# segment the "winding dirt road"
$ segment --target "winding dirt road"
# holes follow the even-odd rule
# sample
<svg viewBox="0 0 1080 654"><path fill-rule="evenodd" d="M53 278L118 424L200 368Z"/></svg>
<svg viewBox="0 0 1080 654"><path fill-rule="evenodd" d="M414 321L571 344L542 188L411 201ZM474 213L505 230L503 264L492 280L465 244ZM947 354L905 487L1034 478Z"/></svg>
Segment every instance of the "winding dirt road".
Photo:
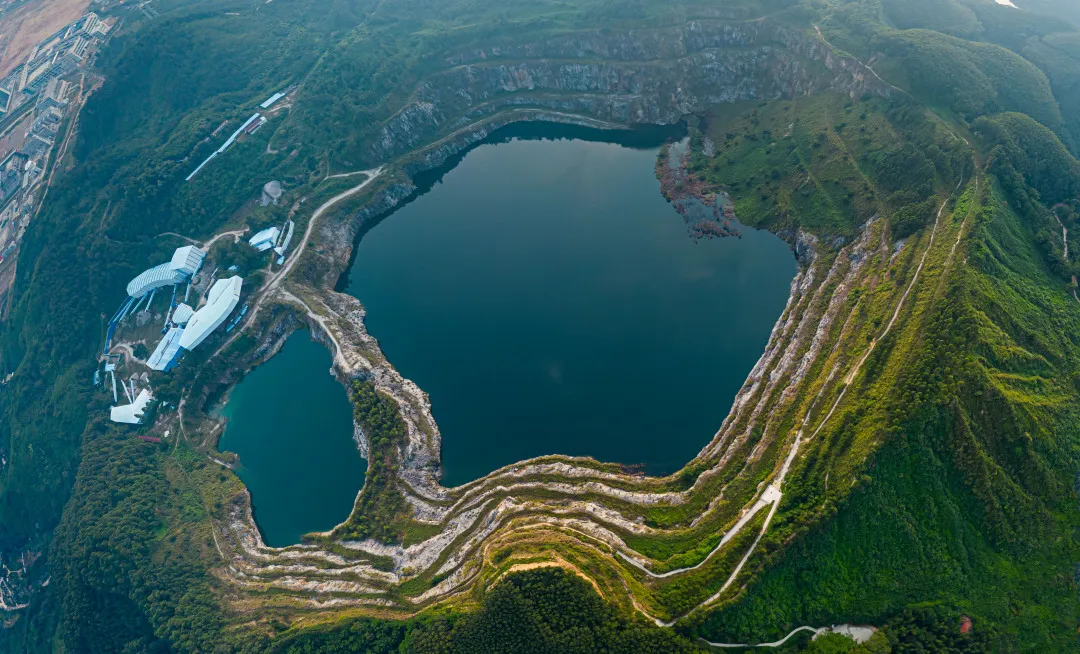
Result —
<svg viewBox="0 0 1080 654"><path fill-rule="evenodd" d="M716 593L686 613L667 621L648 615L660 627L670 627L676 622L719 599L735 580L767 532L782 499L782 485L803 441L804 430L816 405L816 399L801 421L792 446L777 476L742 519L724 536L724 541L730 541L754 515L766 506L771 507L759 534L723 585ZM946 198L939 207L929 241L910 282L898 301L891 318L883 331L872 340L867 350L845 377L844 385L830 409L807 440L814 439L829 421L845 396L847 391L878 343L890 333L920 276L933 245L940 225L940 219L950 198ZM668 576L693 568L688 568L659 575L647 572L653 577ZM737 647L741 645L709 644L720 647ZM962 187L964 180L960 180L954 192ZM630 559L619 552L623 559ZM635 567L643 568L635 563Z"/></svg>
<svg viewBox="0 0 1080 654"><path fill-rule="evenodd" d="M309 241L315 225L319 218L326 212L342 201L360 192L381 175L383 170L381 166L377 168L346 174L351 175L362 174L368 176L365 180L356 186L352 187L329 199L316 209L309 220L303 236L282 268L271 276L257 292L249 313L245 320L211 357L212 358L224 350L242 334L248 325L253 324L254 318L267 298L271 298L282 282L300 259Z"/></svg>
<svg viewBox="0 0 1080 654"><path fill-rule="evenodd" d="M382 166L374 169L359 171L350 174L365 174L368 178L359 184L331 198L321 205L312 215L302 238L285 265L258 290L248 317L234 332L232 336L208 358L212 359L226 349L244 330L248 325L253 324L252 320L266 299L270 297L300 258L309 240L316 221L328 210L340 202L354 195L362 190L382 173ZM187 441L188 437L184 424L183 414L186 396L181 397L178 407L178 413L182 437ZM321 317L317 317L302 300L286 292L285 299L299 303L315 320L321 321ZM246 232L246 229L220 233L205 244L207 248L220 238L230 235L237 236ZM228 468L232 466L208 455L209 459ZM332 330L323 330L328 334L332 334ZM340 348L335 340L331 337L336 347ZM181 235L169 233L171 235L187 238Z"/></svg>
<svg viewBox="0 0 1080 654"><path fill-rule="evenodd" d="M199 247L204 250L209 250L210 247L219 240L230 235L234 237L234 243L241 236L250 230L246 227L245 228L237 230L223 232L214 236L209 240L204 243L190 237L174 232L169 231L158 234L155 238L170 236L179 238Z"/></svg>

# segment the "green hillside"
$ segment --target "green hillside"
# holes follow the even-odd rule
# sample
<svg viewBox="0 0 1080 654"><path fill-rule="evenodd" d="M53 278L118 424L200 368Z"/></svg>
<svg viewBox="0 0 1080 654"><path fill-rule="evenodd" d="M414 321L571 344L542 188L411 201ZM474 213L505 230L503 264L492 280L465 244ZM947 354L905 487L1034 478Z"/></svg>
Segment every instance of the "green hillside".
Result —
<svg viewBox="0 0 1080 654"><path fill-rule="evenodd" d="M969 121L984 114L1012 111L1025 113L1053 130L1059 131L1062 126L1061 114L1045 75L1032 63L1001 46L971 42L928 30L907 30L882 37L881 46L907 74L907 86L931 103L940 103Z"/></svg>
<svg viewBox="0 0 1080 654"><path fill-rule="evenodd" d="M882 5L886 19L897 29L928 29L959 37L976 37L982 32L983 27L973 10L958 0L883 0Z"/></svg>
<svg viewBox="0 0 1080 654"><path fill-rule="evenodd" d="M981 201L971 234L958 253L968 264L940 288L941 301L930 309L929 327L891 410L892 433L867 466L868 484L856 491L829 523L814 528L748 590L745 601L706 620L704 628L747 639L764 632L778 638L799 624L825 624L840 612L856 622L875 622L914 604L935 603L996 629L994 651L1069 651L1076 642L1072 627L1079 616L1071 588L1071 567L1077 556L1076 544L1057 536L1076 530L1074 476L1077 442L1060 435L1076 433L1078 416L1074 386L1080 341L1061 327L1075 321L1080 306L1067 294L1032 243L1029 227L1007 207L1002 191L991 191Z"/></svg>

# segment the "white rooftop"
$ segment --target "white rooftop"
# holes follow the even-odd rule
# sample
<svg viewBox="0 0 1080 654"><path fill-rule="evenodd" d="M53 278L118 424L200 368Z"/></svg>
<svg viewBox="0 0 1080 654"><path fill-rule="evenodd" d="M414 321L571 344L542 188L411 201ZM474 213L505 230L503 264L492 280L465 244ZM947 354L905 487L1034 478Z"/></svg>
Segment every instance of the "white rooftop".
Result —
<svg viewBox="0 0 1080 654"><path fill-rule="evenodd" d="M110 419L115 422L129 424L140 424L144 416L145 410L147 406L153 397L148 389L142 389L133 403L127 405L113 406L110 411Z"/></svg>
<svg viewBox="0 0 1080 654"><path fill-rule="evenodd" d="M170 261L153 267L136 276L127 286L127 292L132 297L140 298L158 288L179 283L185 280L188 276L183 272L173 269Z"/></svg>
<svg viewBox="0 0 1080 654"><path fill-rule="evenodd" d="M147 366L156 371L161 371L169 369L179 353L180 349L179 339L183 332L183 329L175 327L169 330L159 343L155 350L147 361Z"/></svg>
<svg viewBox="0 0 1080 654"><path fill-rule="evenodd" d="M132 297L141 297L158 288L179 283L191 277L198 269L207 254L194 246L187 246L176 249L170 261L153 267L136 276L127 286L127 292Z"/></svg>
<svg viewBox="0 0 1080 654"><path fill-rule="evenodd" d="M264 229L249 239L249 244L261 252L273 246L280 234L280 229L275 226Z"/></svg>
<svg viewBox="0 0 1080 654"><path fill-rule="evenodd" d="M206 252L194 246L189 245L177 249L174 253L170 263L172 269L183 271L189 275L193 275L201 265L206 256Z"/></svg>
<svg viewBox="0 0 1080 654"><path fill-rule="evenodd" d="M179 339L179 345L186 350L191 350L198 346L208 336L223 323L236 306L239 301L242 284L242 278L238 276L216 281L210 290L206 304L193 314Z"/></svg>
<svg viewBox="0 0 1080 654"><path fill-rule="evenodd" d="M266 109L270 107L280 99L286 95L280 92L274 94L262 103L260 105L261 108Z"/></svg>
<svg viewBox="0 0 1080 654"><path fill-rule="evenodd" d="M176 307L171 318L171 321L179 325L186 325L194 313L195 310L189 305L185 303L179 303Z"/></svg>

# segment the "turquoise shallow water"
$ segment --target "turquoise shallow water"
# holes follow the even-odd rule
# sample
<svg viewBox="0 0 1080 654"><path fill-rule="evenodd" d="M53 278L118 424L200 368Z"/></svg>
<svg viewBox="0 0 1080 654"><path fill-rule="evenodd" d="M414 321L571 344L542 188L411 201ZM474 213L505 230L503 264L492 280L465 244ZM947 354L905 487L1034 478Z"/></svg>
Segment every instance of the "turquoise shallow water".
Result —
<svg viewBox="0 0 1080 654"><path fill-rule="evenodd" d="M305 532L329 530L347 518L363 482L367 463L361 458L353 440L351 405L343 386L329 374L332 360L328 349L312 341L307 330L291 335L278 354L246 376L231 393L222 414L229 419L218 449L238 453L241 462L236 472L251 492L254 517L267 545L284 546L298 543Z"/></svg>
<svg viewBox="0 0 1080 654"><path fill-rule="evenodd" d="M652 473L671 473L695 455L721 424L739 387L762 352L771 328L783 309L796 265L787 245L769 233L744 228L744 237L693 242L680 216L662 198L653 171L657 148L633 149L609 143L565 140L521 140L483 145L470 152L430 190L374 226L359 242L346 288L367 306L367 325L397 369L428 393L443 437L444 484L457 485L524 458L557 452L645 466Z"/></svg>

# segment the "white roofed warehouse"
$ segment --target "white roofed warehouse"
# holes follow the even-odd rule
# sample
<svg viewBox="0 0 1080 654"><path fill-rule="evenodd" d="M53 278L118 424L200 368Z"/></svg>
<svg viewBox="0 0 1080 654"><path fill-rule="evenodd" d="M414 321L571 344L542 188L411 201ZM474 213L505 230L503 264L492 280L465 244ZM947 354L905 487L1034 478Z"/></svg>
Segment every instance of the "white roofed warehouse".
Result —
<svg viewBox="0 0 1080 654"><path fill-rule="evenodd" d="M257 250L261 252L269 249L274 246L280 234L279 228L275 226L262 230L249 239L249 244Z"/></svg>
<svg viewBox="0 0 1080 654"><path fill-rule="evenodd" d="M177 284L191 278L199 268L206 255L205 252L193 246L185 246L176 250L170 261L153 267L136 276L127 286L127 292L129 296L139 298L150 292L162 287Z"/></svg>
<svg viewBox="0 0 1080 654"><path fill-rule="evenodd" d="M131 404L115 406L110 409L110 419L114 422L129 424L141 424L145 415L146 409L153 397L149 390L143 389Z"/></svg>
<svg viewBox="0 0 1080 654"><path fill-rule="evenodd" d="M210 290L206 304L192 315L182 333L179 340L179 346L186 350L191 350L198 346L208 336L223 323L239 302L242 285L242 278L238 276L216 281Z"/></svg>
<svg viewBox="0 0 1080 654"><path fill-rule="evenodd" d="M175 270L184 272L189 276L193 275L197 272L206 256L206 252L194 246L189 245L176 249L170 263L171 267Z"/></svg>
<svg viewBox="0 0 1080 654"><path fill-rule="evenodd" d="M172 327L160 341L157 347L147 361L147 366L153 370L158 371L164 371L169 370L175 365L180 353L180 346L179 342L184 330L178 327Z"/></svg>

